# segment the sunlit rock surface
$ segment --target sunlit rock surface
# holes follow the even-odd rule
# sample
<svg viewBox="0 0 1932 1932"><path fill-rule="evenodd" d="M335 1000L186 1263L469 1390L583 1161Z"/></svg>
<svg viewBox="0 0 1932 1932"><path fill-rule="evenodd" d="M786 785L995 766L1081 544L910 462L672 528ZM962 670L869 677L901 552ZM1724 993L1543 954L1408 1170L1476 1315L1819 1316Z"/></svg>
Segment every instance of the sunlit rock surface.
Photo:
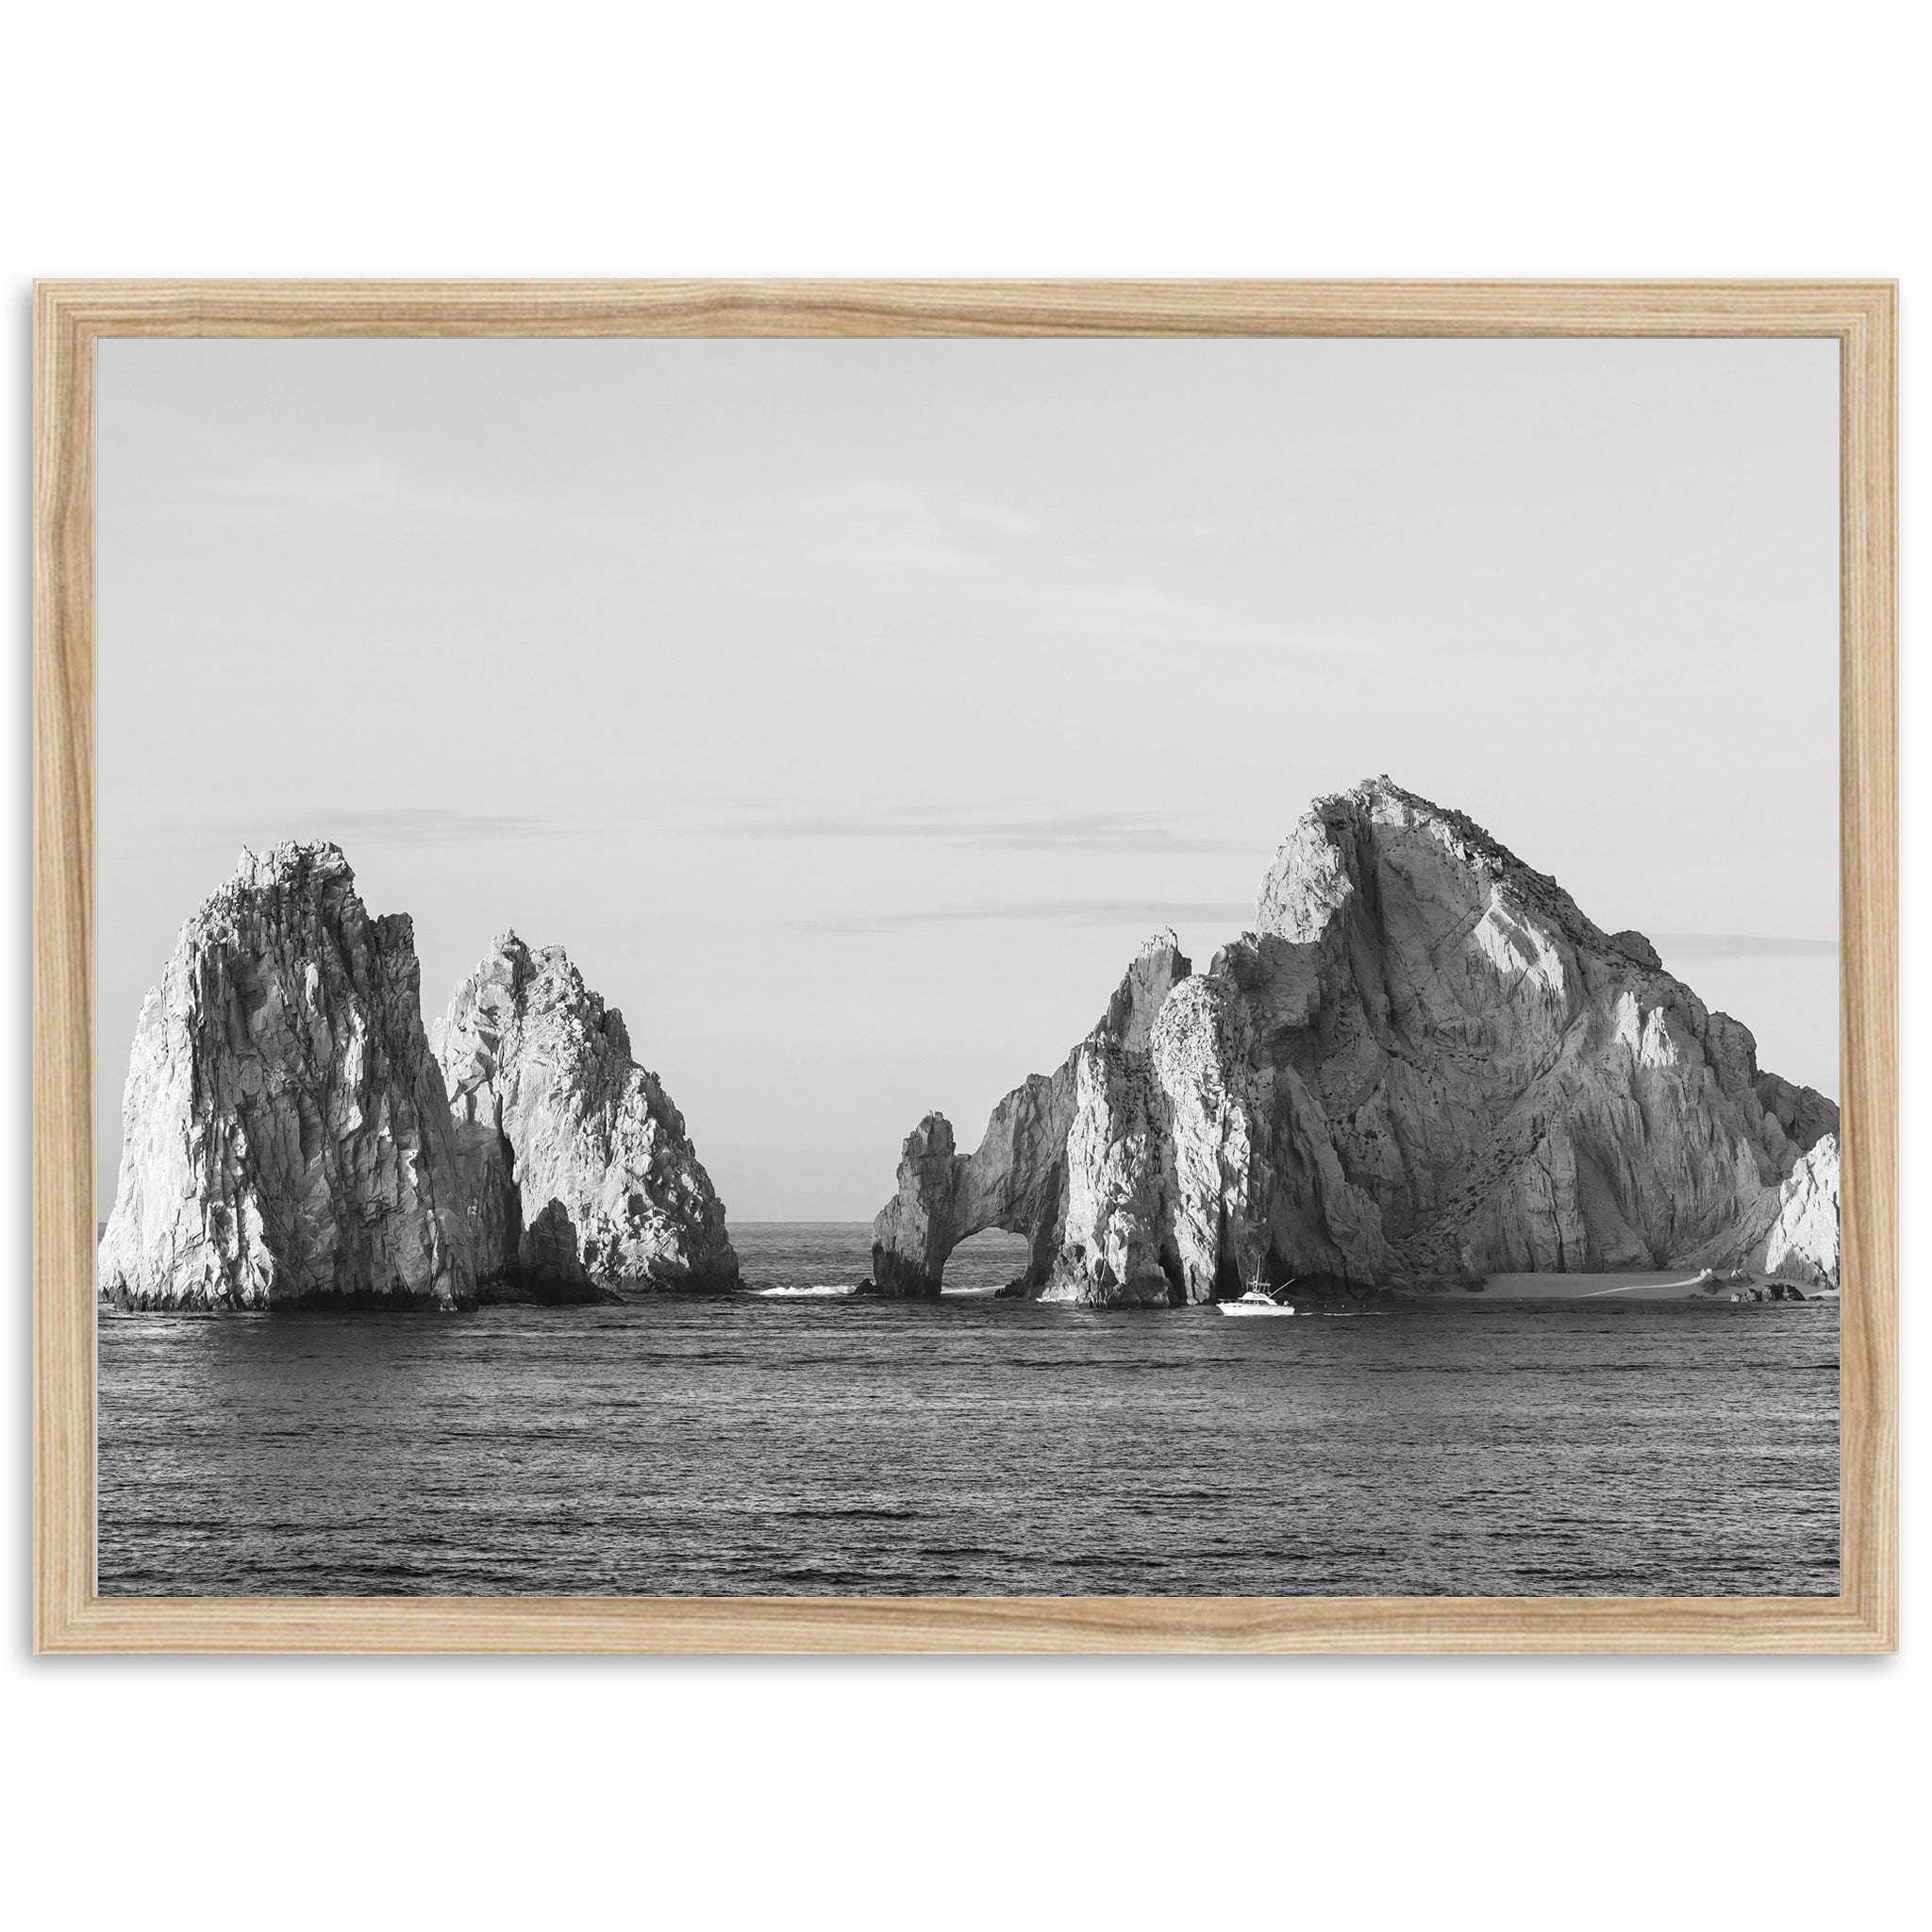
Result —
<svg viewBox="0 0 1932 1932"><path fill-rule="evenodd" d="M1778 1212L1766 1241L1761 1266L1773 1277L1817 1289L1838 1289L1840 1283L1840 1140L1835 1133L1822 1137L1800 1160L1781 1190Z"/></svg>
<svg viewBox="0 0 1932 1932"><path fill-rule="evenodd" d="M654 1074L635 1063L623 1016L590 990L560 947L533 951L512 932L495 941L432 1033L443 1070L458 1157L492 1251L552 1281L587 1277L696 1289L736 1287L739 1264L727 1235L724 1211L686 1132L684 1121Z"/></svg>
<svg viewBox="0 0 1932 1932"><path fill-rule="evenodd" d="M935 1294L951 1247L989 1225L1025 1233L1033 1245L1026 1292L1091 1302L1202 1301L1230 1294L1253 1275L1387 1285L1493 1272L1573 1272L1740 1264L1835 1287L1838 1270L1837 1107L1758 1068L1751 1033L1671 975L1641 933L1603 933L1550 877L1534 871L1461 814L1434 806L1382 778L1315 804L1285 841L1260 890L1257 929L1229 943L1198 976L1167 935L1144 947L1097 1026L1052 1076L1033 1076L999 1105L977 1150L960 1155L943 1115L928 1115L905 1144L897 1193L874 1223L874 1282L881 1293Z"/></svg>
<svg viewBox="0 0 1932 1932"><path fill-rule="evenodd" d="M237 874L185 925L161 982L144 1000L131 1054L124 1101L124 1144L114 1207L98 1253L99 1290L117 1305L146 1307L256 1307L362 1295L457 1307L475 1299L478 1273L475 1241L454 1154L442 1081L425 1037L411 922L405 915L370 916L341 852L333 844L281 844L261 858L244 851Z"/></svg>

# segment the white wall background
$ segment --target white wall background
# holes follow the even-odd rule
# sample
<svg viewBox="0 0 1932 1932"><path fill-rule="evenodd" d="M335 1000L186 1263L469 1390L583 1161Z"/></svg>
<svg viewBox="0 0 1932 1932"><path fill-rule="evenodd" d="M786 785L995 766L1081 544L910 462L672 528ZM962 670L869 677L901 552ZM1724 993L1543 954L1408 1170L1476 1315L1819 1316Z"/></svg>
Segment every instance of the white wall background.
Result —
<svg viewBox="0 0 1932 1932"><path fill-rule="evenodd" d="M6 1898L15 1924L125 1926L855 1924L1781 1924L1887 1922L1919 1907L1928 1675L1913 1595L1924 1433L1908 1421L1923 1380L1913 1304L1921 1229L1907 1219L1907 1656L1869 1662L620 1663L34 1661L28 1654L28 279L32 275L1896 275L1906 283L1907 449L1919 447L1928 241L1918 24L1905 7L1395 5L1379 8L1027 5L643 8L367 5L286 12L190 2L171 8L37 7L11 25L0 135L12 675L5 680L8 839L0 1158L17 1262L4 1456ZM1907 604L1906 866L1922 852L1927 794L1909 768L1924 722ZM1924 1029L1907 1007L1907 1194L1921 1139ZM1907 890L1906 982L1922 959L1920 900ZM1906 583L1924 558L1908 514Z"/></svg>

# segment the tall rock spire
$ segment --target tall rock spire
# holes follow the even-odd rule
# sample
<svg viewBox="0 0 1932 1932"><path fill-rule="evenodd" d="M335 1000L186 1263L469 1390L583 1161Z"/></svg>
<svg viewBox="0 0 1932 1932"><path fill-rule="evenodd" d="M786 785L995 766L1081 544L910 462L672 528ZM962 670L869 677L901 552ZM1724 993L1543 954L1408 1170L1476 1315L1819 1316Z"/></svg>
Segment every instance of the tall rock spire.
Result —
<svg viewBox="0 0 1932 1932"><path fill-rule="evenodd" d="M350 866L335 844L286 844L259 857L244 850L236 874L186 924L160 984L145 998L132 1048L124 1104L124 1141L114 1208L99 1248L101 1293L119 1305L150 1307L269 1307L331 1297L415 1298L445 1307L472 1302L479 1280L475 1235L456 1169L441 1079L424 1035L412 927L408 916L371 917L357 892Z"/></svg>
<svg viewBox="0 0 1932 1932"><path fill-rule="evenodd" d="M693 1289L730 1289L738 1284L738 1260L726 1232L724 1210L689 1138L683 1118L654 1074L636 1064L623 1016L592 991L560 948L531 949L513 932L501 935L458 991L431 1036L445 1076L457 1143L482 1221L505 1254L507 1271L555 1274L572 1242L582 1268L599 1278Z"/></svg>

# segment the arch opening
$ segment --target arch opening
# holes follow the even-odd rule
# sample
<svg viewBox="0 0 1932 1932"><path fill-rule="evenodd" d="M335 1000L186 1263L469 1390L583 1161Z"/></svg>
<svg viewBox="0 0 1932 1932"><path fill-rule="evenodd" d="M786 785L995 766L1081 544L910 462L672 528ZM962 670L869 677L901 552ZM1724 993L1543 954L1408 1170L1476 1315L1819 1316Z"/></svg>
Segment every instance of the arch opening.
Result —
<svg viewBox="0 0 1932 1932"><path fill-rule="evenodd" d="M1031 1258L1031 1243L1026 1235L992 1226L956 1242L944 1261L941 1291L945 1294L991 1294L1026 1276Z"/></svg>

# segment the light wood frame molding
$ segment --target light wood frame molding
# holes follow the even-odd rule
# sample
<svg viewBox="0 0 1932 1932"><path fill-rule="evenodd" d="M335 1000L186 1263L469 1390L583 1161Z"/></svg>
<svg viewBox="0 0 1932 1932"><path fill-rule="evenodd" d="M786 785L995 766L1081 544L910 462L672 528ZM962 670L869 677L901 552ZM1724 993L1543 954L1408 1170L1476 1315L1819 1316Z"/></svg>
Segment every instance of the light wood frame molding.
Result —
<svg viewBox="0 0 1932 1932"><path fill-rule="evenodd" d="M53 281L37 285L35 367L35 986L34 990L35 1633L41 1651L1021 1652L1879 1652L1896 1649L1898 1576L1897 1037L1897 286L1890 282L387 282ZM121 337L1125 336L1835 337L1841 353L1841 608L1843 1264L1841 1407L1841 1593L1835 1598L103 1598L96 1578L94 1050L94 474L97 341Z"/></svg>

